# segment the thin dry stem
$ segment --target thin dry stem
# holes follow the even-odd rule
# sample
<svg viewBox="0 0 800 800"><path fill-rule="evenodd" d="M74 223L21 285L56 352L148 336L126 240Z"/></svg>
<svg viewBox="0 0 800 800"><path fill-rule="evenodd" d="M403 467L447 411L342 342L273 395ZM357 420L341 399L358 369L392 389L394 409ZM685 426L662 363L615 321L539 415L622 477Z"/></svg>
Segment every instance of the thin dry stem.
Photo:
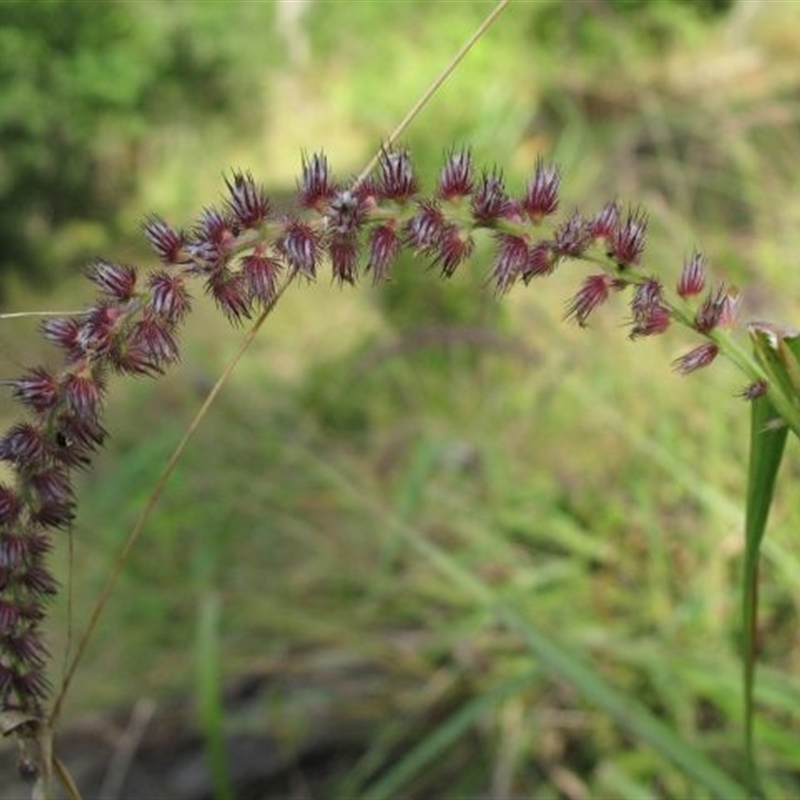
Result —
<svg viewBox="0 0 800 800"><path fill-rule="evenodd" d="M383 146L388 149L393 145L448 78L466 55L505 9L512 0L500 0L495 7L471 36L453 57L440 74L412 107L390 135ZM380 156L380 150L366 166L353 185L357 188L368 176L378 163Z"/></svg>

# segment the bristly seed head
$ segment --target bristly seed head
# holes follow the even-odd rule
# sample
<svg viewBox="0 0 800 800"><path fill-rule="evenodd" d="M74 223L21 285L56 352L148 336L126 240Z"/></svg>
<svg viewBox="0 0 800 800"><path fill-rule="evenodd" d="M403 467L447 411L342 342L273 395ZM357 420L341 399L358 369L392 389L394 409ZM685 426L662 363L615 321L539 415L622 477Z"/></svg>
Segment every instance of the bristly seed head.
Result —
<svg viewBox="0 0 800 800"><path fill-rule="evenodd" d="M535 277L543 277L553 273L558 263L559 259L557 255L553 252L553 247L552 242L546 241L539 241L534 246L529 248L528 256L521 276L526 285Z"/></svg>
<svg viewBox="0 0 800 800"><path fill-rule="evenodd" d="M358 254L356 237L351 234L342 234L334 233L327 242L327 249L332 269L333 277L340 285L345 283L355 286L357 275Z"/></svg>
<svg viewBox="0 0 800 800"><path fill-rule="evenodd" d="M196 225L195 232L196 237L202 244L210 245L214 254L221 254L235 237L231 220L222 212L214 208L206 208L202 212Z"/></svg>
<svg viewBox="0 0 800 800"><path fill-rule="evenodd" d="M41 330L44 337L65 350L69 361L79 358L85 353L79 341L82 325L80 320L74 317L60 317L46 320L41 324Z"/></svg>
<svg viewBox="0 0 800 800"><path fill-rule="evenodd" d="M498 293L507 293L523 272L529 260L529 249L526 241L521 237L503 233L495 235L498 245L491 278Z"/></svg>
<svg viewBox="0 0 800 800"><path fill-rule="evenodd" d="M105 387L102 378L98 375L73 373L66 376L63 387L63 395L68 407L79 417L93 419L97 418Z"/></svg>
<svg viewBox="0 0 800 800"><path fill-rule="evenodd" d="M441 273L443 277L451 278L458 266L470 256L474 248L474 242L468 230L453 223L446 225L440 236L433 264L441 267Z"/></svg>
<svg viewBox="0 0 800 800"><path fill-rule="evenodd" d="M381 198L402 202L407 200L417 193L419 187L413 171L413 167L408 150L404 149L387 150L383 148L378 165L379 175L376 189Z"/></svg>
<svg viewBox="0 0 800 800"><path fill-rule="evenodd" d="M386 280L391 265L397 257L401 249L402 243L393 224L388 223L379 225L373 228L370 234L369 247L369 259L367 264L366 271L371 271L373 275L373 283L380 283Z"/></svg>
<svg viewBox="0 0 800 800"><path fill-rule="evenodd" d="M418 211L409 221L406 226L406 233L409 244L419 251L424 252L433 252L437 247L448 223L447 222L441 209L436 203L427 201L418 203Z"/></svg>
<svg viewBox="0 0 800 800"><path fill-rule="evenodd" d="M242 228L257 228L267 219L270 212L270 205L269 200L263 188L257 185L251 173L234 171L230 179L225 179L229 195L227 202L229 211Z"/></svg>
<svg viewBox="0 0 800 800"><path fill-rule="evenodd" d="M440 173L437 188L437 198L447 201L451 201L471 194L473 187L473 176L471 152L467 147L459 150L453 150L447 153L445 164Z"/></svg>
<svg viewBox="0 0 800 800"><path fill-rule="evenodd" d="M634 266L638 264L644 251L646 230L648 221L645 213L639 209L632 209L628 213L624 223L617 224L608 241L608 255L621 267Z"/></svg>
<svg viewBox="0 0 800 800"><path fill-rule="evenodd" d="M102 292L114 299L123 302L129 300L135 292L137 276L135 268L131 266L115 264L101 259L92 264L87 273L90 280L96 284Z"/></svg>
<svg viewBox="0 0 800 800"><path fill-rule="evenodd" d="M145 221L143 226L144 234L159 257L164 263L173 265L186 262L186 255L183 249L184 243L184 235L171 228L163 219L156 215L151 215Z"/></svg>
<svg viewBox="0 0 800 800"><path fill-rule="evenodd" d="M275 244L291 269L311 280L316 279L316 270L320 248L318 234L309 224L294 219L287 221L283 233Z"/></svg>
<svg viewBox="0 0 800 800"><path fill-rule="evenodd" d="M684 266L676 288L677 294L684 299L701 293L705 287L706 263L705 258L698 252L694 252L691 257Z"/></svg>
<svg viewBox="0 0 800 800"><path fill-rule="evenodd" d="M473 193L471 204L472 215L476 222L483 225L490 226L507 212L509 205L509 199L505 190L503 172L496 167L488 172L484 171Z"/></svg>
<svg viewBox="0 0 800 800"><path fill-rule="evenodd" d="M588 276L575 296L569 301L565 315L566 319L573 318L581 327L585 327L588 318L595 309L607 301L611 290L615 286L613 278L605 272Z"/></svg>
<svg viewBox="0 0 800 800"><path fill-rule="evenodd" d="M171 325L176 325L180 323L191 308L191 298L185 284L185 280L182 276L160 271L152 273L148 276L148 284L151 290L148 306L152 313L162 318Z"/></svg>
<svg viewBox="0 0 800 800"><path fill-rule="evenodd" d="M336 191L336 187L331 178L329 163L323 152L313 154L310 158L304 155L302 159L302 176L298 184L298 203L305 208L313 208L321 211Z"/></svg>
<svg viewBox="0 0 800 800"><path fill-rule="evenodd" d="M715 292L710 291L696 312L694 320L694 326L697 331L702 334L707 334L717 327L727 312L728 308L727 292L724 286L719 286Z"/></svg>
<svg viewBox="0 0 800 800"><path fill-rule="evenodd" d="M713 362L719 352L719 348L714 342L705 342L676 359L673 363L673 369L682 374L687 374L707 366Z"/></svg>
<svg viewBox="0 0 800 800"><path fill-rule="evenodd" d="M554 253L558 256L576 258L581 256L591 243L591 234L589 225L577 210L554 232L552 245Z"/></svg>
<svg viewBox="0 0 800 800"><path fill-rule="evenodd" d="M240 324L245 319L249 319L251 315L250 294L247 279L243 272L233 272L227 269L216 272L206 280L206 290L210 293L217 305L232 324Z"/></svg>
<svg viewBox="0 0 800 800"><path fill-rule="evenodd" d="M260 245L253 253L242 258L242 270L248 289L248 295L265 308L273 302L277 294L278 280L281 270L281 265L278 260L267 255Z"/></svg>
<svg viewBox="0 0 800 800"><path fill-rule="evenodd" d="M766 395L768 387L767 381L762 378L751 383L742 390L739 395L741 398L752 401Z"/></svg>
<svg viewBox="0 0 800 800"><path fill-rule="evenodd" d="M618 227L620 214L620 208L618 203L614 202L609 202L590 220L589 225L592 237L595 239L609 240Z"/></svg>
<svg viewBox="0 0 800 800"><path fill-rule="evenodd" d="M525 195L522 201L521 206L531 220L537 222L546 216L553 214L557 210L559 203L558 193L560 182L560 175L558 169L554 166L545 166L543 159L539 156L536 161L534 176L529 181Z"/></svg>
<svg viewBox="0 0 800 800"><path fill-rule="evenodd" d="M18 465L31 466L42 465L46 459L47 451L47 443L38 428L28 422L21 422L13 425L0 439L0 459Z"/></svg>
<svg viewBox="0 0 800 800"><path fill-rule="evenodd" d="M632 321L630 335L631 339L663 333L669 326L671 319L671 313L664 305L662 301L662 285L656 278L650 277L637 284L631 301Z"/></svg>
<svg viewBox="0 0 800 800"><path fill-rule="evenodd" d="M60 401L62 392L60 382L54 375L45 368L37 367L28 374L20 378L2 382L12 387L13 396L36 412L45 412L55 407Z"/></svg>

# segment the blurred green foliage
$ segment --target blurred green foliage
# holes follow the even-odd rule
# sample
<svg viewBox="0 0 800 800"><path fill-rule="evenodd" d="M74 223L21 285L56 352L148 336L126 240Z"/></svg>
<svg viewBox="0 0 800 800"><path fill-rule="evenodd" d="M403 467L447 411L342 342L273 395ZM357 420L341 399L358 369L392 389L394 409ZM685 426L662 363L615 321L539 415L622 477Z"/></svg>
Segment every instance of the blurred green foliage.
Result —
<svg viewBox="0 0 800 800"><path fill-rule="evenodd" d="M256 83L256 75L245 67L234 38L217 35L221 24L237 12L224 4L177 4L149 1L144 14L139 3L7 0L0 4L0 237L0 281L12 270L35 282L57 275L87 256L86 250L108 246L104 226L113 225L115 213L134 187L143 156L143 143L157 125L199 122L206 116L232 113Z"/></svg>

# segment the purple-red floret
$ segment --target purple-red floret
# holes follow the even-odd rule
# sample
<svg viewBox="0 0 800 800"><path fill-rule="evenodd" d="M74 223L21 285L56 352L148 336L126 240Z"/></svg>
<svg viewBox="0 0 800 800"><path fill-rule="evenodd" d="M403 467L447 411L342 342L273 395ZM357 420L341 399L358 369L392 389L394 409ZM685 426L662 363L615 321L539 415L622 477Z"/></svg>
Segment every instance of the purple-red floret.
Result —
<svg viewBox="0 0 800 800"><path fill-rule="evenodd" d="M552 248L557 257L574 258L581 256L591 243L592 238L589 223L576 211L560 225L553 235Z"/></svg>
<svg viewBox="0 0 800 800"><path fill-rule="evenodd" d="M125 313L124 309L111 303L100 302L83 316L81 325L76 340L76 348L85 354L104 355L112 349L118 336L118 323Z"/></svg>
<svg viewBox="0 0 800 800"><path fill-rule="evenodd" d="M474 184L471 152L467 147L459 150L453 150L446 155L446 160L439 176L437 188L437 197L442 200L452 201L471 194Z"/></svg>
<svg viewBox="0 0 800 800"><path fill-rule="evenodd" d="M148 306L151 312L172 325L177 325L191 309L191 297L186 287L185 280L182 276L161 271L149 274L148 284L151 290Z"/></svg>
<svg viewBox="0 0 800 800"><path fill-rule="evenodd" d="M29 632L15 634L7 633L0 633L0 640L4 648L15 658L27 666L37 668L43 668L50 652L38 636Z"/></svg>
<svg viewBox="0 0 800 800"><path fill-rule="evenodd" d="M648 277L636 285L631 302L631 308L635 319L648 315L654 309L662 306L662 296L663 288L661 282L654 277Z"/></svg>
<svg viewBox="0 0 800 800"><path fill-rule="evenodd" d="M639 263L645 247L645 237L648 220L646 215L641 209L634 209L629 211L624 222L618 223L608 240L608 254L620 267L633 266Z"/></svg>
<svg viewBox="0 0 800 800"><path fill-rule="evenodd" d="M459 265L471 255L474 248L474 242L469 231L454 224L448 224L443 230L438 243L434 260L434 264L439 266L444 277L451 277Z"/></svg>
<svg viewBox="0 0 800 800"><path fill-rule="evenodd" d="M724 314L726 313L728 304L726 288L721 286L715 291L710 291L697 310L694 319L694 327L699 333L706 334L710 332L719 325Z"/></svg>
<svg viewBox="0 0 800 800"><path fill-rule="evenodd" d="M152 215L146 219L143 228L146 237L158 256L164 263L173 265L186 262L186 255L184 251L185 238L183 234L173 229L160 216Z"/></svg>
<svg viewBox="0 0 800 800"><path fill-rule="evenodd" d="M298 203L305 208L315 208L319 210L332 198L337 190L336 186L333 182L327 157L322 153L314 153L311 157L303 156L302 161L302 176L298 184Z"/></svg>
<svg viewBox="0 0 800 800"><path fill-rule="evenodd" d="M10 683L10 690L21 698L36 698L43 699L49 695L51 690L51 686L42 669L38 668L33 668L25 673L15 670Z"/></svg>
<svg viewBox="0 0 800 800"><path fill-rule="evenodd" d="M134 325L130 335L130 342L135 347L139 346L147 352L150 360L155 364L159 366L177 361L179 357L179 350L172 327L167 324L162 320L151 316L146 316Z"/></svg>
<svg viewBox="0 0 800 800"><path fill-rule="evenodd" d="M33 593L46 596L53 595L57 592L58 583L44 566L37 563L33 563L20 575L19 580L20 584Z"/></svg>
<svg viewBox="0 0 800 800"><path fill-rule="evenodd" d="M0 601L0 632L4 631L8 631L15 627L20 619L19 605L15 602Z"/></svg>
<svg viewBox="0 0 800 800"><path fill-rule="evenodd" d="M700 294L705 289L706 275L706 261L702 254L695 252L684 266L676 288L677 293L680 297L685 298Z"/></svg>
<svg viewBox="0 0 800 800"><path fill-rule="evenodd" d="M118 264L103 260L98 260L88 269L88 277L106 294L119 301L127 301L135 294L137 275L135 268L131 266Z"/></svg>
<svg viewBox="0 0 800 800"><path fill-rule="evenodd" d="M591 235L594 239L600 239L609 240L617 229L619 224L620 210L618 203L612 201L608 203L590 220L589 224Z"/></svg>
<svg viewBox="0 0 800 800"><path fill-rule="evenodd" d="M14 490L7 486L0 484L0 527L10 525L18 520L22 506L22 501L20 495Z"/></svg>
<svg viewBox="0 0 800 800"><path fill-rule="evenodd" d="M643 336L649 336L659 334L665 332L671 323L671 313L665 306L654 306L634 317L633 323L631 327L630 338L633 339Z"/></svg>
<svg viewBox="0 0 800 800"><path fill-rule="evenodd" d="M740 396L744 399L752 401L766 395L768 387L767 381L762 378L751 383L740 392Z"/></svg>
<svg viewBox="0 0 800 800"><path fill-rule="evenodd" d="M437 247L445 229L448 224L440 207L435 203L425 201L419 203L417 212L408 222L406 226L406 232L408 243L417 250L423 252L431 252Z"/></svg>
<svg viewBox="0 0 800 800"><path fill-rule="evenodd" d="M73 415L64 415L59 420L63 434L67 441L65 446L70 447L77 446L89 449L94 449L102 444L107 434L102 425L96 419L79 418Z"/></svg>
<svg viewBox="0 0 800 800"><path fill-rule="evenodd" d="M91 418L68 413L60 415L57 421L57 425L60 439L60 444L54 454L54 459L68 466L82 466L88 461L86 454L95 450L104 442L106 435L106 431L96 418Z"/></svg>
<svg viewBox="0 0 800 800"><path fill-rule="evenodd" d="M358 251L356 238L350 235L333 234L326 245L332 269L333 279L340 284L346 284L355 285L357 275Z"/></svg>
<svg viewBox="0 0 800 800"><path fill-rule="evenodd" d="M507 292L522 273L526 266L529 256L529 251L527 243L524 238L510 234L496 234L497 249L491 277L497 291L501 293Z"/></svg>
<svg viewBox="0 0 800 800"><path fill-rule="evenodd" d="M238 234L238 225L224 213L214 208L206 208L202 212L193 232L193 237L187 244L185 248L192 263L192 271L206 274L223 268L229 255L230 250Z"/></svg>
<svg viewBox="0 0 800 800"><path fill-rule="evenodd" d="M556 267L559 259L553 251L552 243L547 241L539 241L529 249L527 259L522 271L521 276L526 285L535 277L539 277L552 274Z"/></svg>
<svg viewBox="0 0 800 800"><path fill-rule="evenodd" d="M606 302L610 295L611 289L615 287L614 279L606 273L600 273L586 277L578 292L568 303L565 318L574 318L581 327L585 326L589 316L596 308Z"/></svg>
<svg viewBox="0 0 800 800"><path fill-rule="evenodd" d="M239 225L243 228L257 228L268 218L270 211L270 202L263 188L257 185L251 173L234 172L230 179L225 179L229 195L227 202L230 213Z"/></svg>
<svg viewBox="0 0 800 800"><path fill-rule="evenodd" d="M96 419L105 388L102 378L97 375L87 374L73 374L66 375L63 386L63 395L69 408L77 415Z"/></svg>
<svg viewBox="0 0 800 800"><path fill-rule="evenodd" d="M15 534L4 532L0 537L0 570L10 572L17 570L25 564L29 558L28 537L23 535Z"/></svg>
<svg viewBox="0 0 800 800"><path fill-rule="evenodd" d="M388 150L384 149L381 153L378 165L377 193L382 198L402 202L407 200L417 193L419 187L414 172L409 152L405 149Z"/></svg>
<svg viewBox="0 0 800 800"><path fill-rule="evenodd" d="M271 304L277 295L278 280L281 270L281 264L278 260L267 255L261 246L257 246L252 253L242 259L242 272L247 288L248 296L265 307Z"/></svg>
<svg viewBox="0 0 800 800"><path fill-rule="evenodd" d="M494 168L490 171L484 171L473 192L471 203L472 215L476 222L480 224L490 226L507 213L510 204L505 189L504 177L501 170Z"/></svg>
<svg viewBox="0 0 800 800"><path fill-rule="evenodd" d="M38 412L44 412L57 405L61 397L62 390L59 379L45 368L37 367L28 374L16 379L4 382L11 386L14 397L27 406Z"/></svg>
<svg viewBox="0 0 800 800"><path fill-rule="evenodd" d="M388 223L378 225L371 230L369 241L369 258L366 269L372 272L374 284L384 281L388 275L389 269L401 250L401 240L393 224Z"/></svg>
<svg viewBox="0 0 800 800"><path fill-rule="evenodd" d="M39 429L27 422L21 422L13 425L0 439L0 460L8 461L26 467L43 462L47 451L46 443Z"/></svg>
<svg viewBox="0 0 800 800"><path fill-rule="evenodd" d="M293 272L300 273L310 280L316 279L316 270L320 250L319 235L309 224L296 220L289 220L286 224L283 232L276 244L277 248L284 257L288 265Z"/></svg>
<svg viewBox="0 0 800 800"><path fill-rule="evenodd" d="M47 320L42 323L41 328L44 337L56 345L67 351L68 360L73 360L81 357L84 353L83 347L80 343L79 339L82 326L82 321L74 317L60 317Z"/></svg>
<svg viewBox="0 0 800 800"><path fill-rule="evenodd" d="M529 181L520 206L532 221L536 222L547 216L552 214L557 210L559 203L559 195L560 175L558 169L554 166L546 166L540 156L536 161L534 176Z"/></svg>
<svg viewBox="0 0 800 800"><path fill-rule="evenodd" d="M122 342L109 353L109 361L112 367L116 372L139 376L154 376L162 373L163 371L159 364L154 362L147 348L140 344L134 344L129 340Z"/></svg>
<svg viewBox="0 0 800 800"><path fill-rule="evenodd" d="M50 527L62 529L68 529L74 519L74 503L65 503L47 502L40 505L36 508L31 508L31 520L35 523L43 527Z"/></svg>
<svg viewBox="0 0 800 800"><path fill-rule="evenodd" d="M709 365L715 359L719 352L719 348L714 342L705 342L674 360L673 365L673 369L678 372L683 374L687 374Z"/></svg>
<svg viewBox="0 0 800 800"><path fill-rule="evenodd" d="M73 490L67 474L60 468L48 468L29 477L30 485L37 495L41 504L56 504L64 506L71 505L73 500Z"/></svg>
<svg viewBox="0 0 800 800"><path fill-rule="evenodd" d="M231 322L238 324L244 319L249 318L252 313L250 292L246 275L242 272L233 272L226 270L217 272L210 276L206 283L206 289L212 296L217 305Z"/></svg>

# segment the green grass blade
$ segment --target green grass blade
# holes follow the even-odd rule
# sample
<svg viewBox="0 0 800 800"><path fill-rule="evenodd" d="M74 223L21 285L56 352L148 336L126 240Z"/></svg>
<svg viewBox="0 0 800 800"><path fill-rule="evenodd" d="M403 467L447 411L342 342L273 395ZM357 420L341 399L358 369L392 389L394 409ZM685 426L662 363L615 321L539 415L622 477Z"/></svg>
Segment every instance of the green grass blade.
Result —
<svg viewBox="0 0 800 800"><path fill-rule="evenodd" d="M575 687L585 698L609 714L621 727L677 765L719 800L732 800L746 796L746 790L699 752L695 746L683 740L673 731L633 698L617 690L581 659L553 640L514 610L501 604L488 586L466 570L449 553L394 518L393 522L409 545L440 571L493 611L495 616L516 633L543 667Z"/></svg>
<svg viewBox="0 0 800 800"><path fill-rule="evenodd" d="M644 706L606 682L598 672L511 610L501 608L500 615L509 627L514 629L532 652L546 668L571 684L587 699L609 714L620 726L639 740L647 743L663 756L673 762L720 800L732 800L746 796L746 790L702 755L696 747L680 738L676 733L658 719Z"/></svg>
<svg viewBox="0 0 800 800"><path fill-rule="evenodd" d="M216 800L233 800L233 794L229 776L227 758L224 739L224 710L222 706L222 694L219 653L219 630L220 608L219 596L208 592L202 599L198 614L197 641L197 659L196 670L198 711L203 738Z"/></svg>
<svg viewBox="0 0 800 800"><path fill-rule="evenodd" d="M745 753L750 789L753 796L760 796L760 784L754 751L754 687L756 660L756 637L760 551L774 494L775 483L783 456L790 420L785 419L766 395L753 401L751 419L751 439L746 500L745 547L743 586L743 628L744 654L743 663L745 734ZM797 358L800 353L800 338L771 332L771 337L760 331L753 335L754 348L762 363L769 366L784 396L794 401L797 396Z"/></svg>
<svg viewBox="0 0 800 800"><path fill-rule="evenodd" d="M366 482L327 462L322 462L314 452L306 451L307 455L322 475L342 492L380 519L382 523L403 539L409 548L494 617L516 632L543 668L574 686L586 699L608 713L618 725L674 763L712 795L723 800L747 797L747 790L703 755L694 744L685 741L634 698L614 688L594 669L516 611L502 603L493 589L461 564L456 557L379 504L362 490Z"/></svg>
<svg viewBox="0 0 800 800"><path fill-rule="evenodd" d="M481 715L527 687L541 672L537 669L502 684L491 691L481 695L466 704L447 719L425 738L396 764L375 784L363 796L365 800L385 800L396 797L402 788L463 735L476 721Z"/></svg>

